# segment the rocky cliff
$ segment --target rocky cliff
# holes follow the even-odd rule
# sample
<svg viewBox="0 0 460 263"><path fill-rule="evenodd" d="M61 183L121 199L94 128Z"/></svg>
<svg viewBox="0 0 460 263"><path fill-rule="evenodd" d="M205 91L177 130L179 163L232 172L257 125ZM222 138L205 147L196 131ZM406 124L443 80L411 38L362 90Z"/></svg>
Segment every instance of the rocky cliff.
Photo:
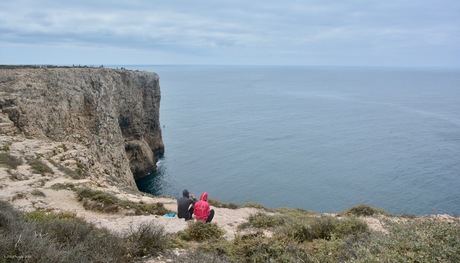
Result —
<svg viewBox="0 0 460 263"><path fill-rule="evenodd" d="M147 172L155 170L157 160L164 152L159 119L160 93L159 78L157 74L145 72L99 68L20 68L18 69L0 69L0 133L11 135L19 135L40 140L76 144L83 147L88 152L83 166L88 172L94 171L109 177L116 182L135 187L134 178L144 176Z"/></svg>

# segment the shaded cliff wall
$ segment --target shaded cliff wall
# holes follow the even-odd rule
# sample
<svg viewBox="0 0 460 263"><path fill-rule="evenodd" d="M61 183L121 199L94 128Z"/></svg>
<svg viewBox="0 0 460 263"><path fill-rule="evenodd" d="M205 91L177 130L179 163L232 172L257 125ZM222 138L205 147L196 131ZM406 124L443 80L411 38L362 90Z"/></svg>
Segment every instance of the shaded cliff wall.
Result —
<svg viewBox="0 0 460 263"><path fill-rule="evenodd" d="M0 108L13 121L19 132L29 137L82 144L88 148L90 152L104 168L106 173L111 175L118 181L135 187L133 176L142 177L149 171L155 170L157 160L164 152L159 119L160 93L159 78L156 73L98 68L55 68L51 69L0 69Z"/></svg>

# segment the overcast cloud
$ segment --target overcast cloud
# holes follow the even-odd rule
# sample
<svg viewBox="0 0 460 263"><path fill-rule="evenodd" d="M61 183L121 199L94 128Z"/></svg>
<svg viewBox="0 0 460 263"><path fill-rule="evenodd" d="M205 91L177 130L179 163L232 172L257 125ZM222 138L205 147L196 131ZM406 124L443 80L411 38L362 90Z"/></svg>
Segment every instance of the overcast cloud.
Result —
<svg viewBox="0 0 460 263"><path fill-rule="evenodd" d="M378 1L368 0L330 1L326 0L308 1L292 0L288 1L246 0L159 1L143 0L70 1L64 0L1 0L0 5L0 64L209 64L306 65L395 66L437 66L460 67L460 0L396 0Z"/></svg>

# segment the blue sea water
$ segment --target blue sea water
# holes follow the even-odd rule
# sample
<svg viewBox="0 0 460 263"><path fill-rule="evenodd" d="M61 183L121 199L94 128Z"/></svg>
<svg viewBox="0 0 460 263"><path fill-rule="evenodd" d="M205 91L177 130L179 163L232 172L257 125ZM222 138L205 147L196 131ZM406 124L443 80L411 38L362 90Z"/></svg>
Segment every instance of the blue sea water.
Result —
<svg viewBox="0 0 460 263"><path fill-rule="evenodd" d="M164 158L159 161L159 172L138 181L139 189L147 192L178 197L184 188L197 195L206 190L212 199L239 204L250 201L259 203L267 207L293 207L322 212L337 212L359 204L372 205L396 214L406 213L419 215L437 213L460 214L460 70L448 69L421 69L269 66L126 66L126 68L158 72L162 94L160 114L165 150Z"/></svg>

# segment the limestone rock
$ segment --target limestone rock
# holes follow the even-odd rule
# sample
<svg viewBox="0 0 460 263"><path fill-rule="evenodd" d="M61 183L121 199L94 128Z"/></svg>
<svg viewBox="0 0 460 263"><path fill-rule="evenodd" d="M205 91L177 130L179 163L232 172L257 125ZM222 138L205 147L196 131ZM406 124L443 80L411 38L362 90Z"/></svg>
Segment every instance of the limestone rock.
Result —
<svg viewBox="0 0 460 263"><path fill-rule="evenodd" d="M19 133L29 138L59 142L69 142L85 146L96 161L116 181L135 188L133 176L142 177L148 172L155 170L157 161L164 151L159 120L160 94L159 78L156 73L98 68L21 68L19 69L0 69L0 133L9 135Z"/></svg>

